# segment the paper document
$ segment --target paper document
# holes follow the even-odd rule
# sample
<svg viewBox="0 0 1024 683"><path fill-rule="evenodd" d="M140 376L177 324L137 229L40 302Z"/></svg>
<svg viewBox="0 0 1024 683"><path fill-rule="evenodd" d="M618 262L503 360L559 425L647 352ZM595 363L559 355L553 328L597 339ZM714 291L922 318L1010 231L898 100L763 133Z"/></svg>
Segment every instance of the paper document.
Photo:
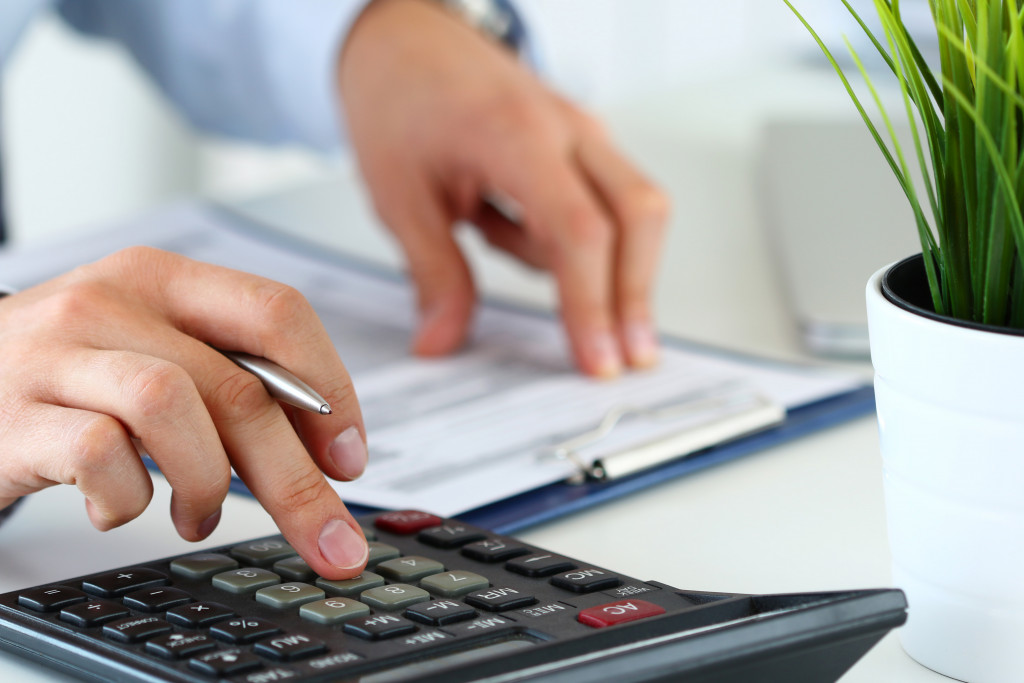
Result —
<svg viewBox="0 0 1024 683"><path fill-rule="evenodd" d="M297 244L289 238L263 229L248 230L249 222L200 203L175 207L83 241L41 251L12 251L0 255L0 281L23 288L130 244L146 244L182 253L190 257L255 273L290 284L304 293L318 312L353 379L366 422L371 463L360 481L335 484L344 500L375 507L427 509L448 517L576 475L581 462L588 464L644 444L652 454L693 426L723 424L752 406L766 403L791 408L861 386L859 377L759 361L673 345L664 348L661 364L654 370L628 373L616 381L598 381L581 376L573 367L558 319L499 305L484 305L478 313L471 339L465 351L446 358L427 360L410 357L409 344L416 317L412 287L395 275ZM578 440L600 428L611 413L614 424L601 438ZM316 388L316 377L302 378Z"/></svg>

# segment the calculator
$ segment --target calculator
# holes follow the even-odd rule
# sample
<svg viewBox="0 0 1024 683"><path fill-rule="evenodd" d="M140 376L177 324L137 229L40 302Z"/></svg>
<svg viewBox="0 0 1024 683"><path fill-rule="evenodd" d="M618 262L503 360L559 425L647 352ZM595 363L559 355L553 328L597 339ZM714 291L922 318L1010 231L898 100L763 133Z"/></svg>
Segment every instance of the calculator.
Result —
<svg viewBox="0 0 1024 683"><path fill-rule="evenodd" d="M887 589L780 595L751 595L683 590L653 581L643 581L464 523L418 511L388 511L359 518L370 546L368 567L358 578L336 581L317 576L280 535L0 594L0 647L83 680L263 683L282 681L375 683L475 681L569 683L599 681L776 682L834 682L891 629L906 621L906 602L901 590Z"/></svg>

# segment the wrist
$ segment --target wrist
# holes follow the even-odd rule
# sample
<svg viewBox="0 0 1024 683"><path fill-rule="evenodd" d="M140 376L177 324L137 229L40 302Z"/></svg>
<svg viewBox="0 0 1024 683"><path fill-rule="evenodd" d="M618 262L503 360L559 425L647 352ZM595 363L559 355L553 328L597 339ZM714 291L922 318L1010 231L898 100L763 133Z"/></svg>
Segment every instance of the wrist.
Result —
<svg viewBox="0 0 1024 683"><path fill-rule="evenodd" d="M526 32L521 18L509 0L433 0L483 35L517 53L521 52L525 41Z"/></svg>

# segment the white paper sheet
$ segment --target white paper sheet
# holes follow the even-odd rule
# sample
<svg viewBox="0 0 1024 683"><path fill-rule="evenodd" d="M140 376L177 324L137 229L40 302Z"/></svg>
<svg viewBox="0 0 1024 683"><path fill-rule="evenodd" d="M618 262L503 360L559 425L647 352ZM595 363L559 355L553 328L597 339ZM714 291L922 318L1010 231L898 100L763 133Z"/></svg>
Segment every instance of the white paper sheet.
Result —
<svg viewBox="0 0 1024 683"><path fill-rule="evenodd" d="M756 392L790 408L860 386L858 377L668 346L657 369L631 373L613 382L588 379L575 372L557 319L493 305L480 310L468 349L454 356L433 360L416 359L408 354L414 312L412 291L402 280L308 251L288 249L286 239L259 231L249 233L227 213L197 204L185 204L60 249L0 253L0 282L24 287L130 244L149 244L215 263L256 273L290 284L304 292L315 307L353 378L366 422L371 457L367 471L358 482L336 484L344 500L372 506L427 509L448 517L571 476L576 469L570 462L551 456L553 446L595 428L610 410L624 406L661 407L689 401L708 392ZM647 440L714 417L715 409L702 415L688 411L675 421L633 421L616 430L605 446L587 449L587 458L597 457L632 440Z"/></svg>

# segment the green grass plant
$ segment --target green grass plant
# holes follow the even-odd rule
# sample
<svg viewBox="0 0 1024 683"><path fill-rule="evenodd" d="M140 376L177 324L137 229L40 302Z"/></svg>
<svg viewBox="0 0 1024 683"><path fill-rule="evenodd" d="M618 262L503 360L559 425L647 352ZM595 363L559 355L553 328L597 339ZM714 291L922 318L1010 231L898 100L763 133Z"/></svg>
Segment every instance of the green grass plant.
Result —
<svg viewBox="0 0 1024 683"><path fill-rule="evenodd" d="M847 39L846 45L881 115L882 124L877 127L831 51L789 0L783 0L808 30L837 73L909 201L919 234L935 312L955 318L1003 327L1024 328L1024 217L1020 211L1024 200L1024 96L1024 11L1021 0L928 0L937 35L940 59L937 72L928 64L902 20L899 0L873 0L882 28L877 36L846 0L840 0L880 54L898 84L914 144L908 155L895 134L891 116L860 57ZM909 169L915 163L923 180L916 184Z"/></svg>

